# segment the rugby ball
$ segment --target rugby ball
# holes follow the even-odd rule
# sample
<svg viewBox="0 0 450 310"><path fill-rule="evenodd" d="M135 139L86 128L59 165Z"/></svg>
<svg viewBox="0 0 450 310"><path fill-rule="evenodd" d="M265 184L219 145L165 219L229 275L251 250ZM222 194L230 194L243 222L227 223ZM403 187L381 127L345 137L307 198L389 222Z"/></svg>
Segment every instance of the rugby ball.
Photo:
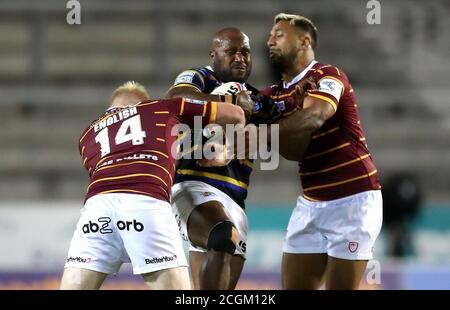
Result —
<svg viewBox="0 0 450 310"><path fill-rule="evenodd" d="M211 95L233 95L239 92L239 91L246 90L246 88L243 83L235 82L228 82L222 84L216 88L211 92Z"/></svg>

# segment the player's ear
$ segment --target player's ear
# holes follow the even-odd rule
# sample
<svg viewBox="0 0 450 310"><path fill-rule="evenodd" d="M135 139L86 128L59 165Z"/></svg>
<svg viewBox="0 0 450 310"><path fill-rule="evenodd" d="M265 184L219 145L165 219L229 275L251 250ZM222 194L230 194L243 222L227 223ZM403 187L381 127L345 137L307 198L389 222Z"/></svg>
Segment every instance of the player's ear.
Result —
<svg viewBox="0 0 450 310"><path fill-rule="evenodd" d="M301 45L302 49L306 49L311 46L312 46L311 44L312 40L310 35L307 33L303 33L303 35L301 37Z"/></svg>
<svg viewBox="0 0 450 310"><path fill-rule="evenodd" d="M215 53L213 50L210 50L209 52L211 64L212 64L214 63Z"/></svg>

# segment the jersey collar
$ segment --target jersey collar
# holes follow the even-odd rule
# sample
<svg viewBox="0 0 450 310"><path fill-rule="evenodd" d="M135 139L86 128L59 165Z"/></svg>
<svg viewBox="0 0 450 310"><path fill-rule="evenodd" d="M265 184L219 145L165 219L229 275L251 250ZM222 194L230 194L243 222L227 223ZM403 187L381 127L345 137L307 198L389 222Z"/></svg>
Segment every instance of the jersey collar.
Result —
<svg viewBox="0 0 450 310"><path fill-rule="evenodd" d="M316 60L312 60L310 64L301 72L288 83L287 83L283 81L283 87L286 89L295 84L299 82L306 74L317 62Z"/></svg>

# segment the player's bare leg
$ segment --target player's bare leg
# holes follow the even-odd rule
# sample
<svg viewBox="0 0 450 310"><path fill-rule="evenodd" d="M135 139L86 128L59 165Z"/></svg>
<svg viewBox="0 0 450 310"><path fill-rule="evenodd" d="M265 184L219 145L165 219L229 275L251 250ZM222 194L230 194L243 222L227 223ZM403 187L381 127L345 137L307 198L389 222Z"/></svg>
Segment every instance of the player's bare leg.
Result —
<svg viewBox="0 0 450 310"><path fill-rule="evenodd" d="M210 201L196 207L192 212L188 220L187 226L189 238L192 243L201 247L208 248L208 244L212 242L217 243L231 242L231 240L220 240L220 238L230 238L224 235L215 234L215 229L226 224L231 223L221 203L217 201ZM220 289L224 290L230 287L231 268L230 267L233 255L224 250L220 251L213 249L209 249L203 258L203 262L200 266L194 262L194 264L199 271L192 271L198 274L198 281L194 279L194 286L199 289ZM198 285L195 284L197 281Z"/></svg>
<svg viewBox="0 0 450 310"><path fill-rule="evenodd" d="M283 253L282 264L282 283L284 289L312 290L319 289L325 279L328 257L326 253L320 254L301 254Z"/></svg>
<svg viewBox="0 0 450 310"><path fill-rule="evenodd" d="M200 274L202 267L203 264L206 257L206 253L197 252L191 251L189 251L189 264L191 273L191 277L194 291L195 290L199 290L200 288Z"/></svg>
<svg viewBox="0 0 450 310"><path fill-rule="evenodd" d="M358 289L368 261L366 260L350 260L340 259L332 257L328 257L328 267L326 283L326 289L335 290L354 290Z"/></svg>
<svg viewBox="0 0 450 310"><path fill-rule="evenodd" d="M147 286L152 290L190 290L191 286L188 269L187 267L176 267L174 268L165 269L154 272L148 273L142 275Z"/></svg>
<svg viewBox="0 0 450 310"><path fill-rule="evenodd" d="M229 290L234 290L238 282L244 266L245 260L241 255L233 255L231 259L230 270L230 277Z"/></svg>
<svg viewBox="0 0 450 310"><path fill-rule="evenodd" d="M191 251L189 253L189 259L193 284L195 290L200 290L200 276L203 264L206 258L206 253ZM244 264L245 260L242 256L238 255L233 255L231 259L230 268L230 279L228 289L231 290L235 289L236 286L241 274Z"/></svg>
<svg viewBox="0 0 450 310"><path fill-rule="evenodd" d="M68 267L64 269L64 271L60 285L60 290L92 290L99 289L102 284L106 278L107 274L85 269L73 267Z"/></svg>

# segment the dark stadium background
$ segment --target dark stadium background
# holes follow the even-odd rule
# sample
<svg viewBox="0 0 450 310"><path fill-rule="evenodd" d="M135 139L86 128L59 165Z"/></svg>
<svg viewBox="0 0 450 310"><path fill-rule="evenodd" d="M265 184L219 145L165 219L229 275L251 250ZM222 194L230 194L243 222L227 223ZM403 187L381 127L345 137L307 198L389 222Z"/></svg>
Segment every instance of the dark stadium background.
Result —
<svg viewBox="0 0 450 310"><path fill-rule="evenodd" d="M450 1L381 1L381 24L368 24L366 17L370 10L365 0L281 1L258 0L250 1L181 1L169 0L161 1L81 0L81 25L68 25L66 21L66 0L1 0L0 5L0 105L1 109L0 212L0 289L53 289L57 287L72 233L79 214L87 181L77 153L77 140L82 129L106 107L112 89L127 80L138 80L149 89L152 97L163 97L178 72L186 68L207 65L210 36L221 27L237 26L250 36L253 55L253 72L249 81L256 87L266 86L276 79L267 63L266 40L275 14L281 12L301 14L311 18L319 29L317 57L320 61L337 65L347 73L355 89L369 147L381 176L385 192L385 225L375 248L375 261L370 263L362 288L371 289L450 289L450 62L449 57ZM252 179L247 209L250 221L247 261L239 289L279 288L281 245L288 219L300 191L296 164L282 160L277 171L256 171ZM129 266L124 266L121 274L106 281L105 288L143 289L141 278L131 276Z"/></svg>

